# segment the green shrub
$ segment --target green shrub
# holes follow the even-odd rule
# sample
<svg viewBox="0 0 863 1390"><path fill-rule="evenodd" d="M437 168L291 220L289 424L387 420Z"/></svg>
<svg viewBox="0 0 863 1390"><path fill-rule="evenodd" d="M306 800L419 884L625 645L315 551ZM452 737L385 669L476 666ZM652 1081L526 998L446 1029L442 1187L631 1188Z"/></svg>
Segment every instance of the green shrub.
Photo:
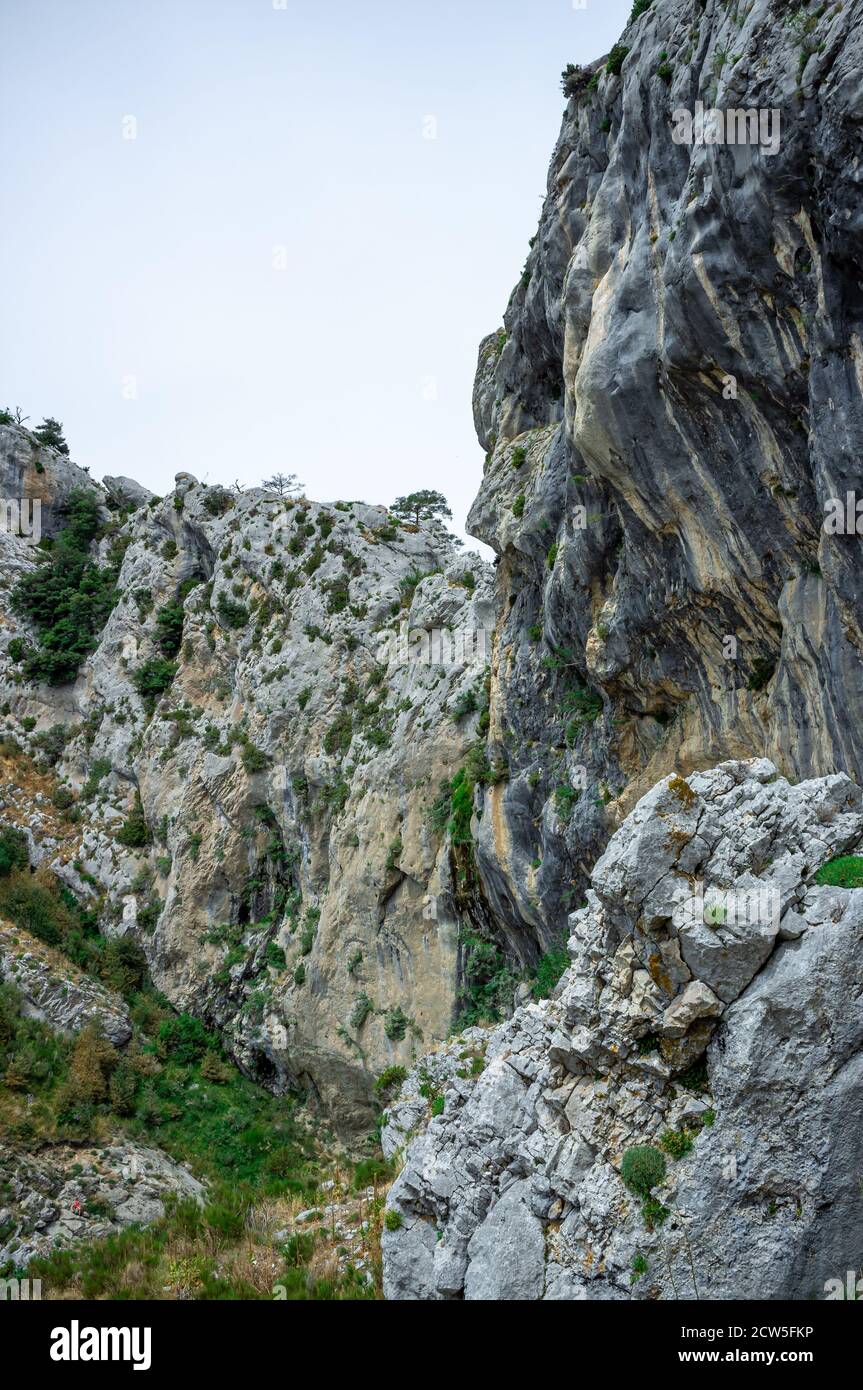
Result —
<svg viewBox="0 0 863 1390"><path fill-rule="evenodd" d="M373 1011L374 1006L372 1001L367 994L363 993L356 998L350 1017L350 1024L355 1030L359 1030L363 1025L368 1017Z"/></svg>
<svg viewBox="0 0 863 1390"><path fill-rule="evenodd" d="M468 845L474 843L471 831L471 822L473 811L474 782L471 778L466 768L462 768L455 775L450 784L450 808L451 812L448 827L453 845Z"/></svg>
<svg viewBox="0 0 863 1390"><path fill-rule="evenodd" d="M690 1152L693 1146L693 1137L684 1131L667 1130L662 1136L660 1142L663 1150L675 1159L680 1159Z"/></svg>
<svg viewBox="0 0 863 1390"><path fill-rule="evenodd" d="M32 432L40 444L53 448L65 456L69 456L69 449L64 437L62 424L51 417L45 417L41 425Z"/></svg>
<svg viewBox="0 0 863 1390"><path fill-rule="evenodd" d="M0 825L0 877L6 877L13 868L26 868L29 863L28 841L25 833L12 826Z"/></svg>
<svg viewBox="0 0 863 1390"><path fill-rule="evenodd" d="M559 783L555 789L555 809L563 822L568 822L572 815L573 810L580 798L581 792L567 783Z"/></svg>
<svg viewBox="0 0 863 1390"><path fill-rule="evenodd" d="M400 1041L404 1039L410 1021L398 1005L387 1013L384 1022L384 1030L387 1038L391 1041Z"/></svg>
<svg viewBox="0 0 863 1390"><path fill-rule="evenodd" d="M287 969L287 963L284 949L278 945L275 941L270 941L267 946L265 954L266 965L281 971Z"/></svg>
<svg viewBox="0 0 863 1390"><path fill-rule="evenodd" d="M249 612L245 605L228 597L225 592L221 591L218 597L216 608L217 613L222 622L229 628L238 629L245 627L249 619Z"/></svg>
<svg viewBox="0 0 863 1390"><path fill-rule="evenodd" d="M81 795L85 800L95 795L102 780L111 773L112 765L109 758L100 757L93 760L88 770L88 774L81 791Z"/></svg>
<svg viewBox="0 0 863 1390"><path fill-rule="evenodd" d="M664 1223L670 1213L669 1209L655 1197L649 1197L642 1203L642 1214L646 1224L650 1230Z"/></svg>
<svg viewBox="0 0 863 1390"><path fill-rule="evenodd" d="M388 1231L394 1232L402 1228L403 1220L402 1214L394 1210L387 1210L385 1214L385 1226Z"/></svg>
<svg viewBox="0 0 863 1390"><path fill-rule="evenodd" d="M691 1093L702 1094L708 1089L708 1076L706 1055L702 1055L684 1071L680 1073L674 1078L675 1082Z"/></svg>
<svg viewBox="0 0 863 1390"><path fill-rule="evenodd" d="M372 1158L355 1163L353 1183L355 1191L372 1185L378 1181L385 1182L391 1181L393 1177L393 1171L388 1164L378 1159Z"/></svg>
<svg viewBox="0 0 863 1390"><path fill-rule="evenodd" d="M226 1085L232 1080L234 1075L233 1068L228 1064L220 1059L216 1052L212 1049L206 1051L201 1062L200 1072L202 1079L215 1085Z"/></svg>
<svg viewBox="0 0 863 1390"><path fill-rule="evenodd" d="M302 955L308 955L312 949L321 912L319 908L308 908L305 914L300 936L300 947Z"/></svg>
<svg viewBox="0 0 863 1390"><path fill-rule="evenodd" d="M835 886L848 889L863 888L863 857L857 856L840 856L824 864L815 875L815 882L820 885Z"/></svg>
<svg viewBox="0 0 863 1390"><path fill-rule="evenodd" d="M603 711L603 702L600 694L588 688L573 687L564 694L561 705L561 710L564 717L571 715L567 722L565 733L567 745L572 747L585 727L596 721Z"/></svg>
<svg viewBox="0 0 863 1390"><path fill-rule="evenodd" d="M613 75L618 75L621 73L622 65L630 50L629 47L616 43L610 51L606 67L606 71Z"/></svg>
<svg viewBox="0 0 863 1390"><path fill-rule="evenodd" d="M181 598L170 601L161 607L157 615L154 641L165 657L172 659L178 654L182 641L184 617L184 605Z"/></svg>
<svg viewBox="0 0 863 1390"><path fill-rule="evenodd" d="M520 445L513 448L510 461L513 468L517 469L523 466L527 457L527 449Z"/></svg>
<svg viewBox="0 0 863 1390"><path fill-rule="evenodd" d="M138 849L144 847L150 843L150 834L143 809L140 794L136 792L134 807L130 815L123 824L115 837L118 842L126 847Z"/></svg>
<svg viewBox="0 0 863 1390"><path fill-rule="evenodd" d="M44 554L36 569L22 578L13 591L11 605L14 611L30 620L38 631L38 645L22 651L24 672L29 680L57 685L74 680L83 661L95 648L100 634L116 602L116 584L120 559L100 570L89 558L90 547L100 534L99 507L96 495L84 489L74 489L66 501L66 524L56 538L50 551Z"/></svg>
<svg viewBox="0 0 863 1390"><path fill-rule="evenodd" d="M200 1020L184 1013L176 1017L165 1020L159 1028L157 1035L157 1047L160 1056L171 1059L183 1065L190 1065L202 1057L209 1045L209 1037Z"/></svg>
<svg viewBox="0 0 863 1390"><path fill-rule="evenodd" d="M242 1236L245 1229L251 1203L251 1193L247 1187L234 1188L223 1183L216 1191L214 1198L204 1207L203 1220L210 1230L229 1240L237 1240Z"/></svg>
<svg viewBox="0 0 863 1390"><path fill-rule="evenodd" d="M211 516L220 516L235 505L235 499L227 490L220 486L215 486L207 489L203 499L204 508Z"/></svg>
<svg viewBox="0 0 863 1390"><path fill-rule="evenodd" d="M653 0L634 0L633 8L628 23L632 23L650 8Z"/></svg>
<svg viewBox="0 0 863 1390"><path fill-rule="evenodd" d="M57 880L41 869L35 876L25 868L14 868L0 880L0 916L31 933L49 945L60 945L77 965L85 966L91 962L93 952L101 950L102 946L93 918L82 910L68 890L60 887Z"/></svg>
<svg viewBox="0 0 863 1390"><path fill-rule="evenodd" d="M351 714L347 711L342 711L336 718L325 733L323 743L324 751L330 754L345 753L350 746L353 734L353 726Z"/></svg>
<svg viewBox="0 0 863 1390"><path fill-rule="evenodd" d="M177 673L178 667L176 662L160 657L153 657L144 663L133 675L133 683L141 698L146 710L151 714L162 694L168 689Z"/></svg>
<svg viewBox="0 0 863 1390"><path fill-rule="evenodd" d="M667 1173L667 1168L664 1156L658 1149L649 1145L641 1145L627 1149L623 1155L620 1172L622 1180L630 1190L645 1199L649 1198L652 1189L664 1181Z"/></svg>
<svg viewBox="0 0 863 1390"><path fill-rule="evenodd" d="M462 954L462 980L457 1003L459 1028L464 1028L487 1022L498 1022L511 1008L513 991L517 980L511 965L499 944L483 938L469 928L463 928L460 934Z"/></svg>
<svg viewBox="0 0 863 1390"><path fill-rule="evenodd" d="M512 509L513 515L517 518L521 518L524 513L526 502L526 498L524 492L518 495L513 503Z"/></svg>
<svg viewBox="0 0 863 1390"><path fill-rule="evenodd" d="M375 1083L374 1088L377 1093L383 1094L394 1089L403 1083L407 1075L406 1069L402 1066L395 1065L387 1068L379 1075Z"/></svg>
<svg viewBox="0 0 863 1390"><path fill-rule="evenodd" d="M569 97L576 96L586 90L596 90L591 84L592 80L588 72L579 65L568 63L566 67L561 74L561 88L565 96Z"/></svg>
<svg viewBox="0 0 863 1390"><path fill-rule="evenodd" d="M531 987L534 998L538 1000L548 998L570 964L568 952L564 945L559 948L550 950L542 955L535 969L535 977Z"/></svg>
<svg viewBox="0 0 863 1390"><path fill-rule="evenodd" d="M58 723L53 725L48 729L36 735L34 742L52 763L59 761L68 740L69 732L64 725Z"/></svg>
<svg viewBox="0 0 863 1390"><path fill-rule="evenodd" d="M109 1097L112 1110L123 1117L134 1113L136 1095L139 1082L139 1075L129 1063L124 1060L120 1062L112 1074L109 1084Z"/></svg>
<svg viewBox="0 0 863 1390"><path fill-rule="evenodd" d="M130 935L107 940L102 949L98 969L99 976L110 988L127 997L140 990L144 985L147 974L147 961L142 949Z"/></svg>
<svg viewBox="0 0 863 1390"><path fill-rule="evenodd" d="M747 688L752 691L760 691L769 683L775 671L777 663L776 659L772 657L756 657L753 661L753 668L747 682Z"/></svg>
<svg viewBox="0 0 863 1390"><path fill-rule="evenodd" d="M267 755L251 743L245 743L242 750L241 757L245 771L250 774L256 773L267 767L269 761Z"/></svg>

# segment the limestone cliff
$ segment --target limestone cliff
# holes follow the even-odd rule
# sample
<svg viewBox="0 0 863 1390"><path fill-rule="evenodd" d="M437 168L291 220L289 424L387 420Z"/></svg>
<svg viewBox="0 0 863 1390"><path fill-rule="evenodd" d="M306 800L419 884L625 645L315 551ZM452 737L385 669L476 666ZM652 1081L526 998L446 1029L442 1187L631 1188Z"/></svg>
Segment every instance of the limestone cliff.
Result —
<svg viewBox="0 0 863 1390"><path fill-rule="evenodd" d="M599 855L650 787L732 760L768 758L788 781L839 777L849 799L860 773L863 662L857 530L824 527L834 501L854 492L863 441L863 359L860 286L861 2L793 7L770 0L656 0L642 4L608 59L567 73L568 98L539 224L501 328L480 345L473 414L487 461L469 527L497 553L494 568L462 552L436 524L396 522L383 507L209 488L184 472L164 500L123 476L99 483L17 424L0 425L0 480L7 498L40 499L43 538L0 532L0 709L22 758L3 763L3 819L28 830L30 855L97 912L102 933L139 941L154 981L174 1005L212 1024L243 1069L272 1087L318 1097L345 1133L370 1128L374 1079L392 1064L409 1068L460 1021L502 1021L525 996L537 964L560 952ZM688 1067L730 998L713 976L692 966L657 983L675 1009L672 1057ZM589 922L591 970L638 925L638 913L610 901ZM683 119L700 109L740 112L752 142L709 142ZM545 1036L561 997L516 1016L510 1028L536 1032L529 1067L548 1066ZM451 1271L416 1274L430 1297L465 1292L462 1248ZM655 1123L677 1123L671 1069L657 1079ZM433 1205L421 1179L403 1209L423 1221ZM755 936L750 992L776 943ZM56 568L64 616L52 623L48 565ZM29 605L11 597L33 582Z"/></svg>
<svg viewBox="0 0 863 1390"><path fill-rule="evenodd" d="M859 779L863 641L859 608L859 538L825 531L830 502L858 488L863 438L861 319L861 4L792 6L781 0L656 0L630 24L612 56L569 76L570 96L552 158L539 226L499 331L481 345L474 397L476 428L488 455L470 529L498 552L498 627L492 674L492 736L506 752L511 776L479 834L479 862L500 919L515 941L527 928L549 934L613 828L663 772L708 767L725 758L764 754L795 778L844 771ZM699 102L708 110L762 113L780 145L694 143L675 141Z"/></svg>
<svg viewBox="0 0 863 1390"><path fill-rule="evenodd" d="M152 978L174 1004L217 1026L242 1067L277 1089L292 1086L321 1096L342 1127L369 1126L373 1080L387 1065L409 1060L451 1027L459 978L458 918L443 819L432 815L441 787L463 765L487 706L485 642L493 627L490 569L432 524L395 524L384 508L355 503L326 507L257 490L237 496L179 474L175 492L165 501L126 487L100 490L68 460L42 452L46 491L59 515L76 488L94 490L103 523L92 562L116 577L108 616L75 680L52 684L31 678L37 632L6 598L1 660L7 728L37 760L51 745L51 768L73 820L13 785L20 768L10 767L6 816L30 830L35 860L44 859L83 900L97 900L105 933L134 933L146 952ZM8 593L46 562L33 537L3 532L2 580ZM32 451L27 432L12 426L0 432L4 485L26 490L19 462Z"/></svg>

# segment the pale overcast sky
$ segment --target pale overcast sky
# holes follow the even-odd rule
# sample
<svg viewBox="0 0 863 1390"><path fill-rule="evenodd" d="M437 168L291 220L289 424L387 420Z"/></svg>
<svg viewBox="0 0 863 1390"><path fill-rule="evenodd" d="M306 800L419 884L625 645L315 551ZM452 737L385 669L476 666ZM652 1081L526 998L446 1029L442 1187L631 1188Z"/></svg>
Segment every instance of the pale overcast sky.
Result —
<svg viewBox="0 0 863 1390"><path fill-rule="evenodd" d="M315 499L357 498L384 503L415 487L436 487L449 497L459 533L481 477L482 455L471 424L471 388L479 339L498 325L536 227L547 167L564 105L558 78L566 62L586 62L608 51L629 16L632 0L327 0L3 0L0 9L0 156L3 178L0 405L62 419L73 458L94 474L127 474L163 494L181 468L211 482L255 484L274 470L295 471Z"/></svg>

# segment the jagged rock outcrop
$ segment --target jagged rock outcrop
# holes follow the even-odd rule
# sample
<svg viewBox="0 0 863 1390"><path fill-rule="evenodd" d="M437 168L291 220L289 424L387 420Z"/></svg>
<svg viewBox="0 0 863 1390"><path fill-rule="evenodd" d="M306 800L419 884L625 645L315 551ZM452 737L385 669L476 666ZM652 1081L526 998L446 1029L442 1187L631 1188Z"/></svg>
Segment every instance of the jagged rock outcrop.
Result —
<svg viewBox="0 0 863 1390"><path fill-rule="evenodd" d="M35 513L34 503L38 503L39 531L42 537L53 538L64 524L65 506L71 491L84 488L103 499L105 495L97 483L82 469L56 448L41 443L32 432L19 424L0 425L0 498L6 508L10 502L17 503L23 524L21 528L25 535L32 534L32 519ZM1 516L0 525L5 538L12 539L13 525ZM40 535L34 535L33 540L38 542Z"/></svg>
<svg viewBox="0 0 863 1390"><path fill-rule="evenodd" d="M859 1138L863 1104L863 891L813 885L819 866L863 841L863 794L843 774L790 786L765 759L664 780L637 804L596 866L587 905L570 917L570 966L551 999L522 1008L501 1028L424 1060L388 1114L383 1143L390 1153L417 1129L389 1199L384 1244L385 1291L391 1299L823 1298L826 1281L863 1262L863 1216ZM666 1173L635 1192L620 1176L626 1152L649 1145ZM481 1046L484 1062L466 1065Z"/></svg>
<svg viewBox="0 0 863 1390"><path fill-rule="evenodd" d="M135 480L124 476L113 476L105 475L101 481L108 498L108 505L117 510L134 510L148 503L154 494Z"/></svg>

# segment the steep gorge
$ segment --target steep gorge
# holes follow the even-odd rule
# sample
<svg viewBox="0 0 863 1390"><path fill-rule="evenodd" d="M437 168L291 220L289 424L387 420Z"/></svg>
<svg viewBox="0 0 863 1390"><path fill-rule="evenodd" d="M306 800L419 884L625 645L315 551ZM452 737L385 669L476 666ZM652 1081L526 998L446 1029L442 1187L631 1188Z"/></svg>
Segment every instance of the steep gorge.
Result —
<svg viewBox="0 0 863 1390"><path fill-rule="evenodd" d="M383 508L352 501L326 506L257 489L236 496L182 472L165 500L120 477L100 484L16 424L0 425L0 478L4 497L41 498L44 535L57 544L76 496L91 496L100 516L90 560L116 572L116 600L75 680L53 685L26 676L40 633L10 597L46 560L26 537L0 533L0 701L7 735L51 777L59 802L23 795L16 766L2 791L4 819L28 830L30 853L98 915L102 933L139 942L152 979L173 1005L212 1026L241 1068L276 1092L295 1090L315 1101L351 1140L372 1128L376 1078L389 1067L409 1069L460 1022L501 1020L529 996L534 971L576 927L617 950L628 929L582 913L595 863L645 792L723 763L767 759L788 783L839 776L849 806L862 770L863 640L859 608L859 536L825 529L830 502L856 490L863 437L861 2L790 6L771 0L655 0L633 18L612 56L573 72L537 232L503 322L480 346L473 409L486 466L468 527L497 554L494 567L462 553L437 525L397 523ZM780 112L780 145L676 143L674 111L710 108ZM467 1262L462 1247L436 1285L422 1249L390 1240L394 1296L462 1296ZM393 1208L427 1224L432 1207L421 1150ZM618 1296L635 1237L629 1231L610 1295L557 1275L562 1297ZM467 634L455 660L408 642L409 635ZM541 1211L575 1197L574 1173ZM553 1012L578 984L571 969L550 1006Z"/></svg>

